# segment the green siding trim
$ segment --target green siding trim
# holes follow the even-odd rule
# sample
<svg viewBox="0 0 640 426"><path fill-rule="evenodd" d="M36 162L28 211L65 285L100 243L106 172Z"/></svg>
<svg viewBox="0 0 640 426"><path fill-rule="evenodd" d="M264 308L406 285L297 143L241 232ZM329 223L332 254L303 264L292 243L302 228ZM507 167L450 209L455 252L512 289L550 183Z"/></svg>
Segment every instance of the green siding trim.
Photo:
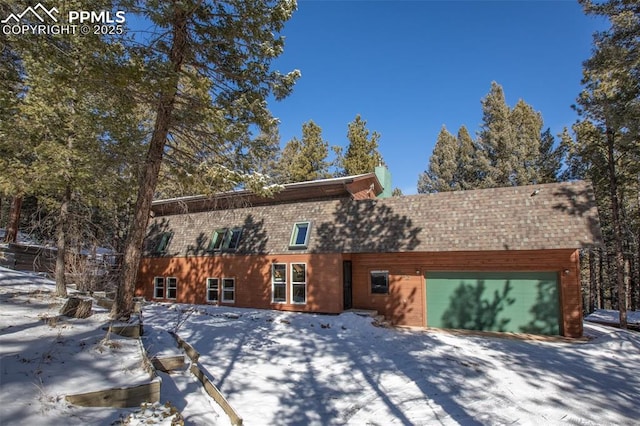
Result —
<svg viewBox="0 0 640 426"><path fill-rule="evenodd" d="M431 327L553 335L560 335L560 310L558 276L557 272L427 272L425 276L426 280L427 308L427 326Z"/></svg>

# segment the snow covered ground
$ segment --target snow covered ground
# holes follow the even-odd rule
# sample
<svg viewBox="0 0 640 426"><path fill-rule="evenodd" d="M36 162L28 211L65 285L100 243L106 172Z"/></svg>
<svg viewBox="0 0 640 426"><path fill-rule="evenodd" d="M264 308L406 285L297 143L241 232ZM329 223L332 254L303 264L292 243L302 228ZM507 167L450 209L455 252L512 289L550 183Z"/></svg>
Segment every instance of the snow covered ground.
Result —
<svg viewBox="0 0 640 426"><path fill-rule="evenodd" d="M620 321L619 318L619 312L614 310L609 310L599 309L587 316L585 320L592 322L606 324L618 325ZM640 311L629 311L627 314L627 321L629 325L640 326Z"/></svg>
<svg viewBox="0 0 640 426"><path fill-rule="evenodd" d="M243 419L245 425L370 425L537 424L632 425L640 420L640 334L585 322L585 329L590 341L573 343L459 335L444 332L377 328L369 318L350 313L332 316L188 305L150 304L144 307L145 345L150 352L172 354L177 350L166 331L175 331L200 352L200 364ZM0 425L111 425L129 415L129 424L171 424L158 413L169 410L158 406L138 410L72 407L62 397L90 387L104 389L140 379L139 357L124 340L106 346L102 326L107 314L98 310L90 319L55 319L61 302L51 296L52 283L40 278L0 269ZM206 396L187 371L163 376L162 402L168 401L181 412L187 425L229 425L228 419Z"/></svg>
<svg viewBox="0 0 640 426"><path fill-rule="evenodd" d="M65 300L54 297L54 284L49 280L36 276L0 268L0 424L16 425L98 424L104 421L109 424L127 412L109 409L90 409L73 407L64 400L65 395L103 390L115 387L147 383L151 377L142 367L142 348L138 340L109 336L104 329L108 323L106 310L94 305L94 315L85 319L73 319L59 316L59 310Z"/></svg>
<svg viewBox="0 0 640 426"><path fill-rule="evenodd" d="M371 320L352 313L331 316L200 306L153 304L144 309L144 321L155 328L174 330L200 352L200 361L247 425L308 425L350 424L354 425L511 424L531 425L548 424L637 424L640 417L640 334L587 323L584 328L591 341L571 343L455 335L448 333L377 328L371 325Z"/></svg>

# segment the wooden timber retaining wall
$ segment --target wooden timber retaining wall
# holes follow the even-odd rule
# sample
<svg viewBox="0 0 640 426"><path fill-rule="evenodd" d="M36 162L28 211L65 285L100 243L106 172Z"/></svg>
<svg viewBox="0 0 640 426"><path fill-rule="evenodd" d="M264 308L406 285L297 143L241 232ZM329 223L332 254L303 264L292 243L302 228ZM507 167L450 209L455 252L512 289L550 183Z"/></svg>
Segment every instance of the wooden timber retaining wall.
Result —
<svg viewBox="0 0 640 426"><path fill-rule="evenodd" d="M161 379L157 374L148 356L140 339L142 332L142 327L140 322L128 326L112 325L106 328L108 333L113 333L121 335L125 337L131 337L136 339L142 355L145 368L149 374L150 382L131 386L112 388L90 392L65 396L66 400L75 405L86 407L113 407L117 408L136 407L140 406L143 402L160 402Z"/></svg>
<svg viewBox="0 0 640 426"><path fill-rule="evenodd" d="M159 377L155 377L153 380L147 383L130 387L114 388L98 391L66 396L66 400L75 405L86 407L112 407L119 408L136 407L145 402L158 402L160 399L160 393L161 381Z"/></svg>
<svg viewBox="0 0 640 426"><path fill-rule="evenodd" d="M170 333L176 340L178 344L185 352L188 355L192 362L190 369L191 373L199 379L208 395L212 397L222 408L229 417L232 425L236 426L240 426L244 423L242 419L222 394L220 390L213 384L201 367L198 362L199 354L192 346L177 335L176 333L170 332Z"/></svg>

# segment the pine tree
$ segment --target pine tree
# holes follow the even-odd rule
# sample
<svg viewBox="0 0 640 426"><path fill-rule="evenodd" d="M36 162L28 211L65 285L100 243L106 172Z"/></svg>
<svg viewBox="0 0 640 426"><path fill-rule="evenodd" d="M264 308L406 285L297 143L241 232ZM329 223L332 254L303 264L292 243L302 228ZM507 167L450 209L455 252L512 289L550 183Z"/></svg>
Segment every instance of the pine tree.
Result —
<svg viewBox="0 0 640 426"><path fill-rule="evenodd" d="M228 167L219 161L230 153L234 154L250 151L252 126L266 131L277 124L267 109L266 98L271 95L280 100L288 94L299 75L297 71L284 75L270 70L271 61L282 53L285 39L277 35L296 7L293 1L229 0L218 2L185 1L181 2L158 1L148 7L134 3L127 9L142 15L155 27L155 37L149 37L152 44L141 50L150 71L147 81L159 83L157 87L150 87L149 93L156 93L154 123L138 189L133 219L129 228L120 281L112 313L112 317L128 317L133 310L133 297L139 263L149 215L168 141L176 142L170 147L175 154L182 150L180 144L195 141L198 145L185 150L187 156L197 160L194 171L202 177L201 182L210 182L212 189L237 187L243 183L248 189L263 190L266 183L264 177L235 170L236 164L243 164L242 156L231 155L235 162Z"/></svg>
<svg viewBox="0 0 640 426"><path fill-rule="evenodd" d="M506 103L503 90L498 83L492 82L491 90L487 96L482 100L483 122L477 143L478 147L476 161L479 176L482 180L481 187L513 186L539 183L541 179L541 141L543 121L542 116L523 100L519 100L512 110Z"/></svg>
<svg viewBox="0 0 640 426"><path fill-rule="evenodd" d="M575 139L570 135L566 128L561 135L562 145L567 151L567 166L562 174L562 180L585 179L590 180L593 184L594 193L599 213L600 227L604 243L602 247L595 247L589 250L589 258L590 268L594 268L595 263L599 263L600 278L596 279L594 270L590 269L590 280L596 281L590 283L590 290L593 301L590 305L600 308L613 309L613 302L615 291L615 265L610 261L612 257L606 254L615 252L614 233L612 226L609 192L607 182L607 168L601 166L607 163L607 153L600 148L604 143L603 136L600 130L589 121L582 121L575 124L573 128ZM605 306L604 294L608 294L609 304ZM603 262L606 257L607 262Z"/></svg>
<svg viewBox="0 0 640 426"><path fill-rule="evenodd" d="M21 135L15 129L14 117L19 106L21 94L24 84L23 78L24 72L20 58L8 39L0 53L0 166L2 170L7 170L12 167L10 158L15 162L17 158L24 155L25 149ZM10 181L4 181L0 178L0 195L6 195L11 197L10 207L4 242L16 242L20 219L20 215L25 183L20 177L14 175Z"/></svg>
<svg viewBox="0 0 640 426"><path fill-rule="evenodd" d="M280 173L283 177L283 183L299 182L327 178L331 176L329 172L329 163L327 159L329 148L328 142L322 139L322 129L311 120L302 126L302 141L295 138L288 142L283 151L279 167L282 171Z"/></svg>
<svg viewBox="0 0 640 426"><path fill-rule="evenodd" d="M636 265L640 263L639 247L629 236L633 234L640 235L640 219L631 225L625 218L630 218L628 198L637 198L638 180L638 159L640 155L640 86L638 77L640 73L640 14L637 3L621 0L612 0L596 3L586 0L579 0L587 14L603 16L609 19L611 25L609 29L595 34L593 55L584 63L583 82L584 89L578 100L578 110L583 120L582 127L583 131L578 133L577 150L582 157L590 160L588 171L601 179L594 183L606 189L608 196L617 292L621 326L627 328L627 302L626 285L629 281L626 265L631 257ZM636 282L629 287L636 292L640 284Z"/></svg>
<svg viewBox="0 0 640 426"><path fill-rule="evenodd" d="M482 100L483 122L479 136L480 149L478 159L478 167L483 179L482 187L512 186L517 182L513 174L512 155L514 148L515 135L510 120L511 112L506 102L502 87L497 82L492 82L489 94Z"/></svg>
<svg viewBox="0 0 640 426"><path fill-rule="evenodd" d="M510 158L512 182L516 185L526 185L540 182L540 178L538 166L539 162L541 137L543 122L541 114L537 112L529 105L521 99L520 99L510 113L509 121L514 133L514 139L510 144L512 148Z"/></svg>
<svg viewBox="0 0 640 426"><path fill-rule="evenodd" d="M591 155L580 146L566 127L560 135L560 145L566 154L565 159L565 167L560 176L561 181L592 179L590 172L592 171L591 164ZM573 127L574 133L584 135L587 127L594 130L596 129L588 123L577 123Z"/></svg>
<svg viewBox="0 0 640 426"><path fill-rule="evenodd" d="M105 195L110 189L128 187L107 182L107 177L119 176L123 171L122 162L116 164L108 153L118 151L116 136L123 128L138 129L140 124L127 118L135 105L121 86L130 74L120 72L130 66L129 58L123 58L120 46L104 37L89 35L85 37L73 37L67 34L59 34L48 37L23 37L12 39L12 46L19 57L24 81L19 101L14 110L7 139L11 154L0 161L6 166L0 180L0 188L11 189L16 193L34 195L45 208L55 212L57 253L56 270L56 292L61 296L66 294L65 276L70 238L73 206L100 204L105 199L110 201L118 198L116 193ZM67 2L60 12L64 14L67 8L81 7L81 3ZM11 141L20 141L19 149L11 148ZM135 157L128 155L126 159L136 164ZM92 7L84 1L83 6ZM132 132L126 132L129 139Z"/></svg>
<svg viewBox="0 0 640 426"><path fill-rule="evenodd" d="M428 169L420 175L417 188L419 193L428 193L449 191L461 189L459 184L456 180L456 173L458 169L458 142L455 136L448 131L445 126L442 126L429 161Z"/></svg>
<svg viewBox="0 0 640 426"><path fill-rule="evenodd" d="M563 165L563 160L565 157L566 151L562 143L556 146L556 141L551 133L550 129L546 129L542 134L540 139L539 152L535 167L537 170L538 178L537 183L548 183L557 182ZM564 128L561 136L561 140L569 137L567 128Z"/></svg>
<svg viewBox="0 0 640 426"><path fill-rule="evenodd" d="M562 144L556 147L555 142L549 131L541 133L543 123L542 116L523 100L519 100L513 110L507 106L502 87L493 81L489 94L482 99L483 123L477 139L473 140L465 126L460 128L455 139L443 126L431 157L428 170L419 176L418 192L447 191L530 184L556 181L566 152L566 147Z"/></svg>
<svg viewBox="0 0 640 426"><path fill-rule="evenodd" d="M302 145L301 141L294 137L284 147L278 161L277 170L278 170L276 174L280 177L280 183L287 183L296 182L292 168L292 164L297 163L299 158L302 154Z"/></svg>
<svg viewBox="0 0 640 426"><path fill-rule="evenodd" d="M349 142L346 152L342 160L341 165L344 175L354 175L374 172L376 166L382 164L382 157L378 151L378 142L380 138L380 134L374 131L371 134L366 127L367 122L358 114L354 120L348 126L347 138Z"/></svg>
<svg viewBox="0 0 640 426"><path fill-rule="evenodd" d="M465 190L474 189L482 187L482 176L479 172L480 168L478 165L478 150L476 145L464 124L460 128L457 134L458 152L456 158L457 162L456 173L456 179L459 189Z"/></svg>

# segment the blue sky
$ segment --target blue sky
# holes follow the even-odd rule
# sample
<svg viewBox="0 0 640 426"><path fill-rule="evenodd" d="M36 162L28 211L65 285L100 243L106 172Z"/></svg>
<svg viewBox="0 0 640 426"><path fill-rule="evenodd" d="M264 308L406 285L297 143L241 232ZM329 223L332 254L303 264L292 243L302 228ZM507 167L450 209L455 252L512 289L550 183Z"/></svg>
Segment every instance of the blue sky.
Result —
<svg viewBox="0 0 640 426"><path fill-rule="evenodd" d="M275 68L283 72L299 68L303 74L290 97L270 105L273 114L281 120L280 133L282 147L293 137L301 137L301 125L311 119L322 128L324 138L331 145L347 146L347 126L359 113L367 123L367 129L381 133L379 149L393 176L393 186L398 187L406 194L416 193L417 176L425 170L439 131L444 124L454 134L465 124L473 136L479 130L482 115L480 101L488 93L492 80L502 85L509 105L513 107L519 98L523 99L543 115L545 128L550 127L554 135L577 120L577 116L571 107L580 91L581 63L590 56L593 31L604 28L604 21L584 15L576 1L303 1L298 2L298 10L281 33L286 37L285 53L275 62Z"/></svg>

